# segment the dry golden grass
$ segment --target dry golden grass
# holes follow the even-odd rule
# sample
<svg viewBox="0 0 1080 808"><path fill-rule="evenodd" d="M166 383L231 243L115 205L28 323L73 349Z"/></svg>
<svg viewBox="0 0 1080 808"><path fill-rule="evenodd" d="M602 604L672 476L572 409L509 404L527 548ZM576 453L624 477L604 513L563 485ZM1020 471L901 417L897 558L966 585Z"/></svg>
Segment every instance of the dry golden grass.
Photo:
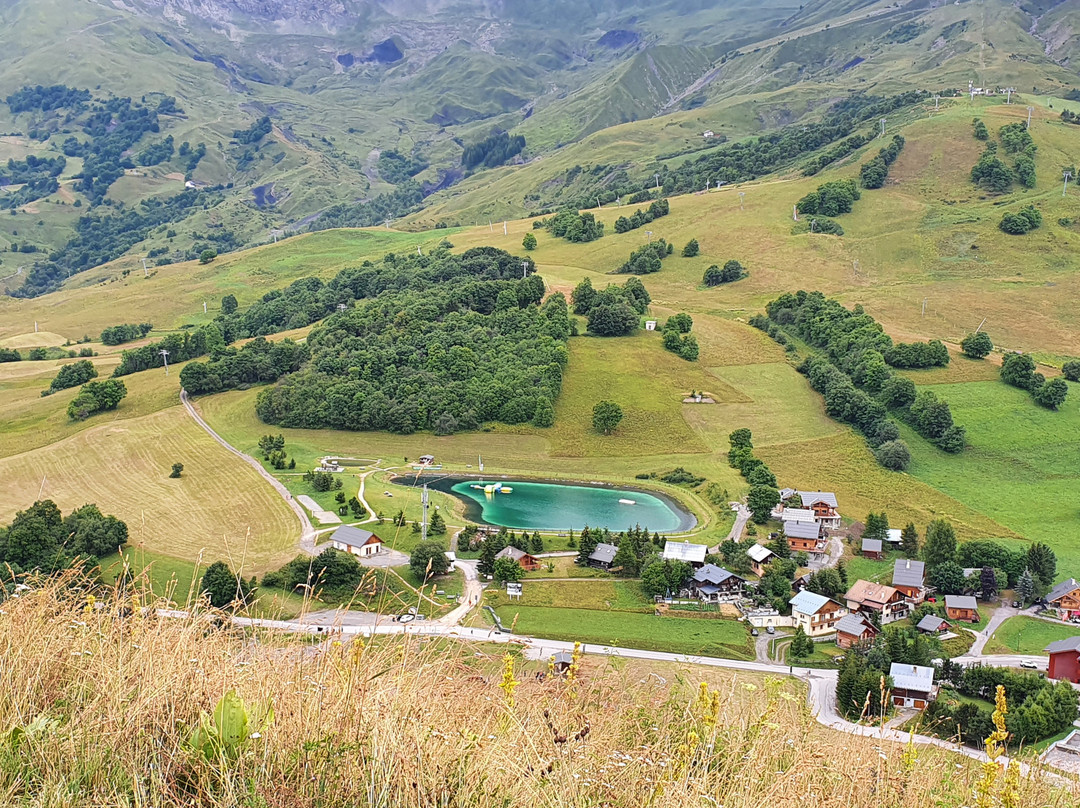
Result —
<svg viewBox="0 0 1080 808"><path fill-rule="evenodd" d="M535 679L545 664L525 664L490 646L389 637L373 642L311 644L259 631L255 636L215 629L213 614L178 620L117 615L132 599L100 592L96 609L78 589L51 584L8 601L0 617L0 648L6 667L0 686L0 722L13 730L0 750L0 791L6 804L78 808L105 805L297 808L432 806L455 808L602 806L669 808L724 805L728 808L885 808L970 805L980 769L974 761L931 748L904 755L904 747L824 730L809 716L801 683L676 665L583 659L576 681ZM191 745L192 732L228 692L236 692L253 719L240 743L203 753ZM1029 808L1066 808L1076 797L1038 777L1020 782L1019 805Z"/></svg>
<svg viewBox="0 0 1080 808"><path fill-rule="evenodd" d="M40 497L53 499L65 512L90 502L126 521L133 543L162 554L187 559L228 560L234 569L242 565L261 573L294 557L299 525L289 507L255 472L221 447L178 406L145 416L98 422L67 438L45 447L0 459L0 523L5 523ZM173 462L184 463L183 477L177 480L168 477Z"/></svg>

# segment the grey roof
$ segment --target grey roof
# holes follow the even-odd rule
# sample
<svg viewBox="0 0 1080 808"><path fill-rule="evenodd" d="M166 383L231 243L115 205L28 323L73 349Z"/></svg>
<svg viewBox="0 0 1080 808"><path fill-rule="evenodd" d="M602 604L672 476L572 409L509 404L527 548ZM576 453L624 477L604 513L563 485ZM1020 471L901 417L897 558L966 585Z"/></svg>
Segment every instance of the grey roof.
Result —
<svg viewBox="0 0 1080 808"><path fill-rule="evenodd" d="M892 583L895 586L923 587L925 578L925 564L921 561L905 559L897 559L894 564Z"/></svg>
<svg viewBox="0 0 1080 808"><path fill-rule="evenodd" d="M755 543L747 549L747 555L754 561L758 563L762 562L774 554L770 549L760 544Z"/></svg>
<svg viewBox="0 0 1080 808"><path fill-rule="evenodd" d="M348 546L357 547L361 547L367 544L374 534L372 532L359 528L351 526L341 526L334 531L330 538L331 542L339 542Z"/></svg>
<svg viewBox="0 0 1080 808"><path fill-rule="evenodd" d="M873 630L873 626L866 620L858 614L848 614L841 618L836 625L837 632L852 635L860 638L868 628Z"/></svg>
<svg viewBox="0 0 1080 808"><path fill-rule="evenodd" d="M919 622L916 627L920 630L925 631L938 631L940 628L942 623L948 624L944 619L933 614L926 614Z"/></svg>
<svg viewBox="0 0 1080 808"><path fill-rule="evenodd" d="M1071 578L1066 581L1054 587L1047 596L1047 601L1052 603L1072 591L1079 588L1080 586L1075 579Z"/></svg>
<svg viewBox="0 0 1080 808"><path fill-rule="evenodd" d="M863 539L861 548L863 553L871 552L880 553L882 550L882 541L879 539Z"/></svg>
<svg viewBox="0 0 1080 808"><path fill-rule="evenodd" d="M929 693L933 687L934 667L915 666L903 663L891 663L889 674L893 681L895 687L906 690Z"/></svg>
<svg viewBox="0 0 1080 808"><path fill-rule="evenodd" d="M798 493L804 506L812 505L817 502L824 502L833 508L837 508L838 504L834 493L830 492L812 491L799 491Z"/></svg>
<svg viewBox="0 0 1080 808"><path fill-rule="evenodd" d="M703 563L709 548L705 545L692 544L688 542L667 541L662 556L663 558L689 562Z"/></svg>
<svg viewBox="0 0 1080 808"><path fill-rule="evenodd" d="M805 614L814 614L827 604L834 601L827 597L804 589L789 600L792 610Z"/></svg>
<svg viewBox="0 0 1080 808"><path fill-rule="evenodd" d="M1054 642L1048 645L1044 650L1049 653L1053 653L1073 651L1080 651L1080 636L1074 637Z"/></svg>
<svg viewBox="0 0 1080 808"><path fill-rule="evenodd" d="M973 610L977 611L978 607L976 598L972 596L958 595L946 595L945 600L946 608Z"/></svg>
<svg viewBox="0 0 1080 808"><path fill-rule="evenodd" d="M611 563L614 559L618 549L615 545L604 543L599 543L589 557L589 560L604 563Z"/></svg>
<svg viewBox="0 0 1080 808"><path fill-rule="evenodd" d="M924 615L915 628L921 631L939 631L942 627L942 623L948 625L948 621L943 618L936 615Z"/></svg>
<svg viewBox="0 0 1080 808"><path fill-rule="evenodd" d="M515 561L519 561L523 558L530 555L529 554L513 546L508 546L495 555L496 558L507 557Z"/></svg>
<svg viewBox="0 0 1080 808"><path fill-rule="evenodd" d="M744 579L723 568L713 564L707 564L694 572L693 581L700 583L708 583L717 585L723 583L731 578L735 578L741 581Z"/></svg>
<svg viewBox="0 0 1080 808"><path fill-rule="evenodd" d="M785 501L797 493L794 489L790 488L784 488L779 491L780 495L782 501Z"/></svg>
<svg viewBox="0 0 1080 808"><path fill-rule="evenodd" d="M820 537L820 526L815 522L806 522L784 521L783 526L785 535L790 538L816 539Z"/></svg>
<svg viewBox="0 0 1080 808"><path fill-rule="evenodd" d="M700 592L709 595L718 593L720 591L720 587L714 584L705 583L703 584L697 584L696 589Z"/></svg>
<svg viewBox="0 0 1080 808"><path fill-rule="evenodd" d="M891 528L887 530L887 540L891 543L900 543L902 540L902 533L901 529Z"/></svg>
<svg viewBox="0 0 1080 808"><path fill-rule="evenodd" d="M573 659L571 652L563 651L559 651L553 655L553 662L556 664L566 664L568 665L572 663Z"/></svg>
<svg viewBox="0 0 1080 808"><path fill-rule="evenodd" d="M780 517L781 521L791 521L812 522L817 521L813 509L783 508Z"/></svg>

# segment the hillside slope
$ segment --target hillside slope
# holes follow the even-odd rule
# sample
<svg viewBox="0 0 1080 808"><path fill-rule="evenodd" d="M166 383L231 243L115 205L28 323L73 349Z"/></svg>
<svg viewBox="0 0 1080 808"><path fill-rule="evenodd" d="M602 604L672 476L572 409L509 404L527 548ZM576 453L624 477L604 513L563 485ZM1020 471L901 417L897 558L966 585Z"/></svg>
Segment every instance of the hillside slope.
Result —
<svg viewBox="0 0 1080 808"><path fill-rule="evenodd" d="M828 102L855 90L889 94L915 87L1015 86L1060 94L1076 79L1069 62L1078 12L1071 3L1014 5L1003 0L949 5L836 0L804 7L778 0L703 4L686 0L628 5L605 0L580 5L559 0L383 3L366 0L329 5L299 0L252 3L235 0L135 0L127 5L76 0L19 0L0 9L0 97L27 85L58 83L91 90L96 103L114 97L176 101L177 114L162 117L160 133L179 144L205 144L205 157L193 163L180 154L143 167L136 158L157 140L145 134L125 153L133 166L108 189L107 202L131 205L181 192L185 182L222 189L208 204L177 213L124 249L148 255L157 263L195 257L208 246L221 250L267 241L273 228L306 228L319 213L341 202L350 207L349 220L368 225L429 207L417 222L464 222L517 216L567 200L558 175L575 167L612 166L575 194L617 187L620 176L645 181L655 165L701 149L707 128L728 141L817 117ZM90 202L81 186L81 160L70 157L55 191L17 206L16 217L0 217L0 244L55 252L67 242ZM0 107L0 159L59 156L68 137L79 136L81 120ZM462 162L463 146L481 142L494 129L525 137L519 167L470 171ZM234 137L267 116L271 131L250 143ZM1 278L34 261L3 258ZM17 273L5 283L16 289L26 276Z"/></svg>

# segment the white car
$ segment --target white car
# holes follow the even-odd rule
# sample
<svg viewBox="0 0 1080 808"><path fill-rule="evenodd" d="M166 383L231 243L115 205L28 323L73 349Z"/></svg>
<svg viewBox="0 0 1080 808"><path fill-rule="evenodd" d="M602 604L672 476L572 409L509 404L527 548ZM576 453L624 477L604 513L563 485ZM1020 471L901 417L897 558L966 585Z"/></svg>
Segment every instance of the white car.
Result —
<svg viewBox="0 0 1080 808"><path fill-rule="evenodd" d="M1037 670L1039 668L1038 664L1034 661L1030 660L1023 660L1018 664L1021 668Z"/></svg>

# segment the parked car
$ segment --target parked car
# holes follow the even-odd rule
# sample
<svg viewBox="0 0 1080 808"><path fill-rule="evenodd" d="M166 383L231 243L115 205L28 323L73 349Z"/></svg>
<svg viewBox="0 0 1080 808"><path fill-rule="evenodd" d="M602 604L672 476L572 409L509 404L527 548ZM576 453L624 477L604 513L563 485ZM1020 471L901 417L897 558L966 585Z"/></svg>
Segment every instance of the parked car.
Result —
<svg viewBox="0 0 1080 808"><path fill-rule="evenodd" d="M751 629L751 636L754 637L758 637L759 633L758 629L755 627Z"/></svg>
<svg viewBox="0 0 1080 808"><path fill-rule="evenodd" d="M928 603L936 603L937 599L936 598L931 596L926 599Z"/></svg>
<svg viewBox="0 0 1080 808"><path fill-rule="evenodd" d="M767 633L771 635L775 633L775 629L772 625L768 625L766 629Z"/></svg>
<svg viewBox="0 0 1080 808"><path fill-rule="evenodd" d="M1037 670L1038 666L1036 662L1029 660L1022 660L1020 663L1020 668L1033 669Z"/></svg>

